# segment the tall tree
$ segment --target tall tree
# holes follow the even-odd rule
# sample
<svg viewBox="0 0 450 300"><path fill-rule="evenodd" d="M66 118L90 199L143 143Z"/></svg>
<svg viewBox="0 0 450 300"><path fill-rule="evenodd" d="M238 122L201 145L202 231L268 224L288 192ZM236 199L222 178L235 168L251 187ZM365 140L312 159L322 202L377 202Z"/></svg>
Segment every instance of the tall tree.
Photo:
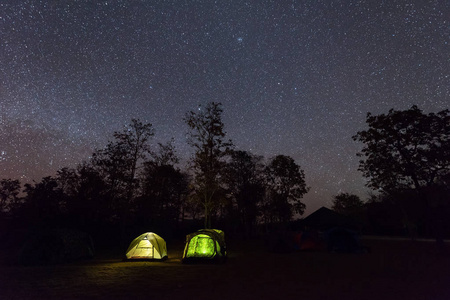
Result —
<svg viewBox="0 0 450 300"><path fill-rule="evenodd" d="M352 139L359 141L365 144L362 150L358 155L363 158L360 162L359 169L368 180L368 186L377 189L382 189L386 191L413 188L421 192L427 187L431 187L442 182L444 177L450 173L450 110L444 110L436 114L432 113L424 114L416 105L407 110L399 111L391 109L388 114L381 114L377 116L368 113L366 122L369 126L369 130L359 131Z"/></svg>
<svg viewBox="0 0 450 300"><path fill-rule="evenodd" d="M249 237L256 227L257 219L259 213L258 208L263 199L265 188L263 181L263 168L262 157L254 155L245 151L232 151L230 161L227 163L225 180L231 200L231 216L239 221L240 229Z"/></svg>
<svg viewBox="0 0 450 300"><path fill-rule="evenodd" d="M114 133L114 141L110 141L106 147L95 152L92 159L93 165L97 167L113 189L125 199L125 202L131 202L136 185L136 173L141 164L150 153L149 139L153 136L153 129L150 123L145 124L138 120L132 118L132 123L126 126L123 131Z"/></svg>
<svg viewBox="0 0 450 300"><path fill-rule="evenodd" d="M409 110L399 111L391 109L388 113L375 116L368 113L366 121L369 129L357 133L352 139L364 143L363 150L357 154L361 157L359 169L368 180L367 185L375 190L379 190L388 195L394 196L404 213L405 223L410 223L418 217L412 217L408 211L416 212L421 211L424 219L429 228L434 227L431 223L437 219L441 219L439 212L441 206L449 206L448 199L448 189L446 185L450 172L450 110L444 110L437 113L424 114L417 106L412 106ZM419 202L410 201L406 204L403 200L407 198L412 199L416 197L406 196L412 191L416 193ZM405 205L415 205L415 209L409 209Z"/></svg>
<svg viewBox="0 0 450 300"><path fill-rule="evenodd" d="M114 132L114 141L110 141L104 149L98 150L93 154L92 163L103 176L109 186L112 195L115 195L115 211L120 222L122 242L124 242L125 236L125 229L127 225L129 213L132 207L133 198L139 186L138 181L137 171L141 164L150 153L149 139L154 135L152 125L149 123L145 124L136 119L132 119L132 123L128 125L120 132Z"/></svg>
<svg viewBox="0 0 450 300"><path fill-rule="evenodd" d="M164 223L177 226L180 217L182 217L184 202L188 188L188 182L187 175L175 166L179 160L175 152L172 142L165 144L158 143L158 150L152 154L153 159L144 163L144 168L141 176L142 194L139 198L139 202L138 217L142 220L141 223L154 226L157 220L159 224Z"/></svg>
<svg viewBox="0 0 450 300"><path fill-rule="evenodd" d="M273 221L284 222L291 220L294 213L302 215L305 209L306 205L300 201L303 195L307 193L309 189L306 185L304 171L295 162L293 158L283 155L276 155L269 163L266 168L266 176L268 192L268 203L266 203L266 213L269 212Z"/></svg>
<svg viewBox="0 0 450 300"><path fill-rule="evenodd" d="M211 228L211 216L214 210L217 209L222 187L221 178L225 163L224 159L232 145L231 141L225 141L225 136L224 125L222 121L222 111L221 103L210 102L203 109L201 106L197 112L191 111L187 113L184 119L189 128L188 142L195 150L195 154L191 161L191 164L194 175L194 182L195 198L203 205L205 222L204 223L205 228Z"/></svg>

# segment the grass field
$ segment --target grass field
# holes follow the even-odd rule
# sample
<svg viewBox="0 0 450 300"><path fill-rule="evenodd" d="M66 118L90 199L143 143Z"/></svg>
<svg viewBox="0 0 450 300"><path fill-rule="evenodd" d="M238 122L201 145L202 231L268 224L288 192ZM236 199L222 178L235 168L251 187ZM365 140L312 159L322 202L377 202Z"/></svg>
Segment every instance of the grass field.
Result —
<svg viewBox="0 0 450 300"><path fill-rule="evenodd" d="M137 261L122 261L122 257L99 254L95 259L60 265L46 266L14 266L6 264L0 267L0 299L202 299L307 299L400 299L404 300L421 299L450 299L450 255L439 253L435 243L431 242L370 239L362 241L371 249L370 253L360 254L342 254L323 252L295 252L278 254L268 252L262 241L228 241L229 256L226 263L219 265L209 264L181 265L182 243L168 244L169 259L163 262Z"/></svg>

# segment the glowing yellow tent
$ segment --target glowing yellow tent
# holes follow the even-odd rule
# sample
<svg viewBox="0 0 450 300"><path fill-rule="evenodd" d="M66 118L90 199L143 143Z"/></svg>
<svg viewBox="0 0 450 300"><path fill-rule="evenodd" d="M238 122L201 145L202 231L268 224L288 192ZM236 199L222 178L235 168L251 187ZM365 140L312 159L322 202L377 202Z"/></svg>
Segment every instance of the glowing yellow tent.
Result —
<svg viewBox="0 0 450 300"><path fill-rule="evenodd" d="M167 250L166 243L163 238L156 234L151 232L147 232L139 236L132 241L126 252L126 259L163 259L167 258Z"/></svg>

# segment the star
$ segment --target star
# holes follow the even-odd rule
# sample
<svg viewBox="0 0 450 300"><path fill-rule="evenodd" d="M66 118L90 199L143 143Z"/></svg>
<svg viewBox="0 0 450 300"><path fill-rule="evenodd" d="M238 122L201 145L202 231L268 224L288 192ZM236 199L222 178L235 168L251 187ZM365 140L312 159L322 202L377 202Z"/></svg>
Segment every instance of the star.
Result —
<svg viewBox="0 0 450 300"><path fill-rule="evenodd" d="M426 1L420 4L394 5L388 1L355 1L336 5L332 0L283 3L266 0L244 4L239 0L219 1L212 6L204 2L175 0L170 2L160 1L107 1L100 5L90 1L53 1L51 5L43 1L8 1L0 3L0 73L0 175L5 178L21 178L25 183L53 174L62 167L73 167L90 158L94 149L104 147L112 137L134 118L152 123L155 130L153 145L172 139L184 164L189 159L192 151L186 140L187 127L183 120L185 114L210 101L222 102L225 130L238 149L269 158L281 154L292 156L304 171L307 183L316 193L306 193L304 200L309 211L327 204L339 190L366 197L365 181L358 169L357 152L362 148L350 138L358 131L366 129L365 118L367 113L385 113L391 108L406 109L417 103L425 112L435 112L448 108L450 68L449 61L447 8L443 1Z"/></svg>

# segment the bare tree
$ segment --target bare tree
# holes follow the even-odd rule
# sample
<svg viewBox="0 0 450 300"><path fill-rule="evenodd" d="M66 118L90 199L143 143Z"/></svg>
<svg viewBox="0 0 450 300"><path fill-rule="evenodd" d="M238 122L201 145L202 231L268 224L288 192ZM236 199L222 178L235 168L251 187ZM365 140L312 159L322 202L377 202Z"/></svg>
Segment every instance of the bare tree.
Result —
<svg viewBox="0 0 450 300"><path fill-rule="evenodd" d="M205 222L204 223L205 228L211 228L211 216L213 212L218 206L219 196L221 193L221 178L225 163L224 158L232 145L231 141L225 141L225 136L224 125L221 118L222 112L221 103L209 102L204 109L201 106L197 112L191 111L187 113L184 120L190 128L188 142L195 150L195 154L191 161L191 165L194 175L194 185L195 198L203 205Z"/></svg>

